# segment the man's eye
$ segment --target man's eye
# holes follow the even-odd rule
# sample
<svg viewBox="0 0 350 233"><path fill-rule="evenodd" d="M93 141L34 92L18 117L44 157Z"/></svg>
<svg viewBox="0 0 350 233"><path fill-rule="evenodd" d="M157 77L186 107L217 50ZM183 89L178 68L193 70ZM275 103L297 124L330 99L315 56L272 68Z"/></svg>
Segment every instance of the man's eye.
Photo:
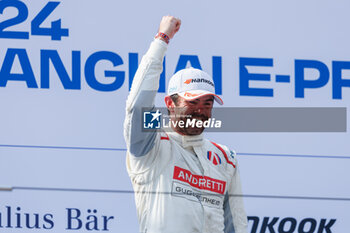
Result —
<svg viewBox="0 0 350 233"><path fill-rule="evenodd" d="M195 104L197 102L193 101L189 101L190 104Z"/></svg>

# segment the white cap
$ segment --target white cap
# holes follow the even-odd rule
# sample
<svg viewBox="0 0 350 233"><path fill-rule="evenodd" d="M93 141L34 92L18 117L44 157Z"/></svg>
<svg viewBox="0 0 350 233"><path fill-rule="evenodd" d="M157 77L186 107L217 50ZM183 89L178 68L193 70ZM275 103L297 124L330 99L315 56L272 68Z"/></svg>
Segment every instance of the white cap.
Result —
<svg viewBox="0 0 350 233"><path fill-rule="evenodd" d="M212 95L216 101L221 105L223 105L223 102L221 98L215 94L215 88L214 83L210 75L203 71L199 69L191 68L187 68L179 71L174 74L171 78L169 82L167 94L169 95L177 94L187 100L192 100L200 97L206 95Z"/></svg>

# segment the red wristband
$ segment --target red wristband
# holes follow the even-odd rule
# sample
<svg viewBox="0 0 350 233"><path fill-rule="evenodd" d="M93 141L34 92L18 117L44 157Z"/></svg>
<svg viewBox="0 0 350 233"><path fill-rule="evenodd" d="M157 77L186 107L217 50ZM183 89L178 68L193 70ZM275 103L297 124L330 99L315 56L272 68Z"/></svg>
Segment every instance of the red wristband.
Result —
<svg viewBox="0 0 350 233"><path fill-rule="evenodd" d="M168 44L170 40L169 35L168 37L165 33L159 32L158 33L155 37L155 38L159 38L160 37L164 39L167 44Z"/></svg>

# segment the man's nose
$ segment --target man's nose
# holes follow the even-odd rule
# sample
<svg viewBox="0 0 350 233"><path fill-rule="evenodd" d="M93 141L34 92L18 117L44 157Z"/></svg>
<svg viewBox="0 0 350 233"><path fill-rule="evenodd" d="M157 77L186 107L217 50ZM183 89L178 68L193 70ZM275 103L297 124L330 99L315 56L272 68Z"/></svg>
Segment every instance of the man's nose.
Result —
<svg viewBox="0 0 350 233"><path fill-rule="evenodd" d="M196 108L195 112L201 114L204 112L204 105L200 103L198 103L196 107Z"/></svg>
<svg viewBox="0 0 350 233"><path fill-rule="evenodd" d="M203 113L203 109L201 108L197 108L195 112L198 114L202 114Z"/></svg>

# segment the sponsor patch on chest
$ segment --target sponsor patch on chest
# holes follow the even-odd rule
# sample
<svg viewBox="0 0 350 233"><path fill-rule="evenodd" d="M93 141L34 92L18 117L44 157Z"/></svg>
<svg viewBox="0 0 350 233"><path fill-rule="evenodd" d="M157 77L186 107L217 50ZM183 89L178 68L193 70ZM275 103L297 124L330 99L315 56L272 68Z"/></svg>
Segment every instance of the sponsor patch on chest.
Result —
<svg viewBox="0 0 350 233"><path fill-rule="evenodd" d="M184 182L195 188L209 191L220 194L224 194L226 185L226 182L221 180L216 179L206 176L192 174L191 172L185 169L175 166L174 169L173 179L176 180Z"/></svg>
<svg viewBox="0 0 350 233"><path fill-rule="evenodd" d="M203 192L190 186L189 185L174 181L172 185L172 195L179 197L184 198L188 200L201 203L201 204L209 207L220 208L223 206L223 195L208 193L210 192Z"/></svg>
<svg viewBox="0 0 350 233"><path fill-rule="evenodd" d="M184 198L188 200L200 203L202 205L215 208L222 208L223 204L224 195L226 184L226 182L221 180L215 179L207 176L197 175L188 170L175 166L174 169L173 179L172 186L172 190L171 194L174 196Z"/></svg>

